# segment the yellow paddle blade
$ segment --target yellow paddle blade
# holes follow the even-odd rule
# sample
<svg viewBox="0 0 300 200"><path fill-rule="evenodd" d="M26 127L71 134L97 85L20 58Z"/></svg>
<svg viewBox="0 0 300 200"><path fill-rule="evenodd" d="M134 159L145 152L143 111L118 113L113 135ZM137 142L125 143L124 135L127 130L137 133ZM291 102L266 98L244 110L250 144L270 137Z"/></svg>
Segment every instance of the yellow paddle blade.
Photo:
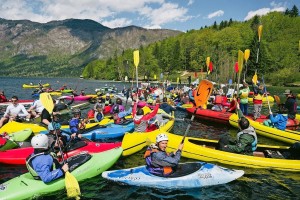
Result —
<svg viewBox="0 0 300 200"><path fill-rule="evenodd" d="M194 97L195 102L197 107L202 106L206 104L210 96L213 89L213 83L205 79L203 79L198 86L196 93Z"/></svg>
<svg viewBox="0 0 300 200"><path fill-rule="evenodd" d="M206 65L208 69L210 62L210 57L207 57L206 60Z"/></svg>
<svg viewBox="0 0 300 200"><path fill-rule="evenodd" d="M54 106L53 100L50 94L48 93L41 93L40 96L40 100L45 109L51 114L53 110Z"/></svg>
<svg viewBox="0 0 300 200"><path fill-rule="evenodd" d="M244 54L244 58L246 62L247 62L247 61L249 58L250 54L250 50L248 49L246 49Z"/></svg>
<svg viewBox="0 0 300 200"><path fill-rule="evenodd" d="M262 33L263 26L261 24L258 28L258 33L259 41L260 41Z"/></svg>
<svg viewBox="0 0 300 200"><path fill-rule="evenodd" d="M177 85L179 82L179 77L177 77Z"/></svg>
<svg viewBox="0 0 300 200"><path fill-rule="evenodd" d="M136 68L138 67L139 63L139 50L137 50L133 52L134 60L134 64Z"/></svg>
<svg viewBox="0 0 300 200"><path fill-rule="evenodd" d="M238 61L239 71L239 75L242 71L243 67L244 54L240 49L238 52Z"/></svg>
<svg viewBox="0 0 300 200"><path fill-rule="evenodd" d="M155 74L154 77L155 81L157 78L157 76Z"/></svg>
<svg viewBox="0 0 300 200"><path fill-rule="evenodd" d="M67 192L67 196L70 198L72 198L79 197L81 193L80 190L78 182L74 176L69 172L67 171L65 174L65 184Z"/></svg>
<svg viewBox="0 0 300 200"><path fill-rule="evenodd" d="M255 84L257 84L258 77L256 71L255 72L254 76L253 74L252 82Z"/></svg>

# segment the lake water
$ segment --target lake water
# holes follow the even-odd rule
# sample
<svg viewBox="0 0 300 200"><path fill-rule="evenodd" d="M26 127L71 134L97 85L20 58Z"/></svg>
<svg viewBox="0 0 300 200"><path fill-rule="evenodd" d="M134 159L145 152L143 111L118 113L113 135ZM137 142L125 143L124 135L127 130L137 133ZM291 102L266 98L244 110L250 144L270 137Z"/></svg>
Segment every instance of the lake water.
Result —
<svg viewBox="0 0 300 200"><path fill-rule="evenodd" d="M228 184L189 190L163 190L128 186L106 181L100 176L98 176L80 183L82 195L81 199L110 199L114 200L125 199L140 199L144 200L161 199L231 199L288 199L300 199L300 173L295 173L278 171L263 169L256 169L228 166L224 166L229 168L242 169L246 172L242 178ZM44 83L50 83L55 90L65 84L69 87L79 90L84 89L87 94L94 94L95 88L103 87L105 84L114 85L120 90L125 86L132 85L128 83L98 81L96 80L86 80L74 78L12 78L2 77L0 80L0 89L4 90L8 98L16 94L20 99L31 99L32 89L22 89L22 84L32 82L36 85L40 80ZM195 137L201 137L213 139L219 139L220 135L228 134L235 135L237 130L228 126L220 125L196 120L192 125L188 135ZM121 157L112 169L129 168L145 164L143 157L144 150L128 157ZM0 184L27 171L26 166L16 166L0 164ZM49 195L40 197L37 199L67 199L65 190L62 190ZM172 132L182 136L187 126L186 122L176 122ZM283 97L282 92L287 88L279 87L270 87L269 89L272 94L279 94ZM272 140L259 136L259 143L274 144L283 144ZM189 117L184 111L176 111L175 115L178 118ZM191 159L182 158L181 162L192 161ZM295 93L300 93L300 88L294 88ZM267 113L267 108L265 105L263 113ZM276 106L272 105L272 109L276 111ZM89 109L88 107L84 113Z"/></svg>

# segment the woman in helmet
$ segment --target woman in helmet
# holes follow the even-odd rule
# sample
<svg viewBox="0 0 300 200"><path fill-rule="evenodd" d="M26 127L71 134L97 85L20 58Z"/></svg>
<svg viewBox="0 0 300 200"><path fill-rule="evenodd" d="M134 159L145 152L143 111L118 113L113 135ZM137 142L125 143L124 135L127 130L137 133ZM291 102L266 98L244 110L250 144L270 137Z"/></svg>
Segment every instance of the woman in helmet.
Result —
<svg viewBox="0 0 300 200"><path fill-rule="evenodd" d="M70 121L69 123L69 127L72 134L71 137L73 138L77 137L81 138L81 134L80 134L85 128L86 121L83 119L81 119L81 113L80 109L75 109L73 112L74 116Z"/></svg>
<svg viewBox="0 0 300 200"><path fill-rule="evenodd" d="M116 104L112 106L111 111L110 109L110 114L114 114L117 113L122 112L126 109L125 108L122 104L122 100L119 98L116 99Z"/></svg>
<svg viewBox="0 0 300 200"><path fill-rule="evenodd" d="M175 171L180 159L183 146L182 142L176 151L169 154L166 151L166 150L168 143L168 136L164 133L162 133L157 135L156 140L156 144L154 144L150 145L146 151L144 157L146 161L147 167L150 173L159 176L167 176L171 174Z"/></svg>
<svg viewBox="0 0 300 200"><path fill-rule="evenodd" d="M68 164L67 163L65 164L61 167L56 158L54 154L48 152L48 141L49 143L48 138L46 135L42 134L37 134L39 135L34 136L31 141L32 146L34 149L34 153L29 156L26 160L26 165L28 169L32 176L36 179L41 179L44 183L48 183L63 176L65 172L69 170Z"/></svg>

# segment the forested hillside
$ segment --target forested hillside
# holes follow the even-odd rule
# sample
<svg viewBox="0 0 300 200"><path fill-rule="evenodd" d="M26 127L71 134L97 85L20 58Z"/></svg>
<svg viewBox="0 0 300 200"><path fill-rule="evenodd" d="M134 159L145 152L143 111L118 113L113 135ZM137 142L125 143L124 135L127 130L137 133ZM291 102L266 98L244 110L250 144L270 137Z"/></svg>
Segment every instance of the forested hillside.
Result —
<svg viewBox="0 0 300 200"><path fill-rule="evenodd" d="M247 67L246 79L250 81L256 69L260 78L264 75L265 80L272 84L280 84L294 82L300 79L299 71L300 63L300 18L298 14L291 14L289 10L285 13L274 12L262 17L256 16L250 20L245 22L230 21L223 21L219 24L215 24L209 27L200 28L199 30L191 30L186 33L145 46L139 47L140 53L139 76L153 77L162 73L174 82L181 71L206 71L206 57L209 57L213 63L213 72L209 75L212 80L223 82L228 82L229 78L234 78L234 65L237 60L238 50L250 49L251 53L248 62L248 67L244 66L243 74ZM106 79L116 79L123 80L125 76L131 77L135 77L133 61L133 48L123 52L121 56L116 55L106 60L95 60L89 63L84 69L83 74L85 78ZM259 25L263 25L261 40L259 48L259 55L258 64L256 61L258 46L258 32L257 30Z"/></svg>

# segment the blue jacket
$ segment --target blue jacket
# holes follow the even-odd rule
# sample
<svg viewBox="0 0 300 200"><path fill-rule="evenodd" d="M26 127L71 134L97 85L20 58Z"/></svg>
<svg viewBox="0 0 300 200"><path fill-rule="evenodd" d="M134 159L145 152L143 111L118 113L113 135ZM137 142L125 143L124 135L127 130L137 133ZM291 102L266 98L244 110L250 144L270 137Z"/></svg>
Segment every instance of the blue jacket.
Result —
<svg viewBox="0 0 300 200"><path fill-rule="evenodd" d="M188 94L190 101L194 101L193 90L190 89L188 93Z"/></svg>
<svg viewBox="0 0 300 200"><path fill-rule="evenodd" d="M277 114L275 117L272 115L270 115L270 119L271 121L277 129L283 130L287 129L286 128L288 117L281 114Z"/></svg>
<svg viewBox="0 0 300 200"><path fill-rule="evenodd" d="M61 168L53 170L53 158L51 155L47 154L46 155L42 155L38 156L32 160L32 166L33 168L45 184L59 178L63 176L64 174Z"/></svg>
<svg viewBox="0 0 300 200"><path fill-rule="evenodd" d="M79 129L79 127L80 119L74 118L73 117L69 123L69 126L71 133L77 133Z"/></svg>

